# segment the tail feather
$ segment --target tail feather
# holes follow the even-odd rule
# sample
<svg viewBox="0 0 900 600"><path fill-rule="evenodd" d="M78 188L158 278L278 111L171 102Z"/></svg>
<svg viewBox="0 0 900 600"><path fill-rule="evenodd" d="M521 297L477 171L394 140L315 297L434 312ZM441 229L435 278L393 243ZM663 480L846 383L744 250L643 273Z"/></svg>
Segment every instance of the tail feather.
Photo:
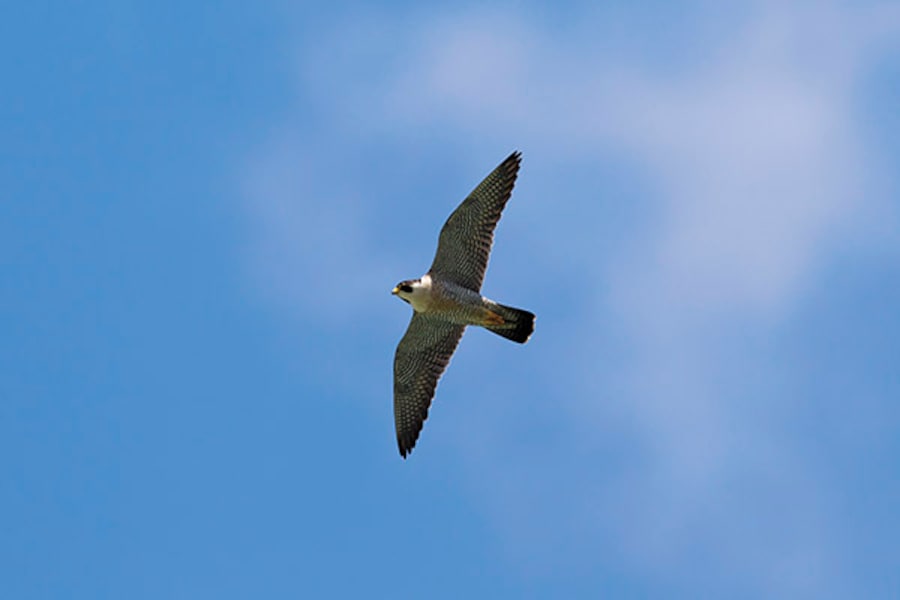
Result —
<svg viewBox="0 0 900 600"><path fill-rule="evenodd" d="M488 330L512 341L523 344L528 341L534 330L535 315L528 311L498 304L491 307L491 309L503 318L504 323L499 325L485 326Z"/></svg>

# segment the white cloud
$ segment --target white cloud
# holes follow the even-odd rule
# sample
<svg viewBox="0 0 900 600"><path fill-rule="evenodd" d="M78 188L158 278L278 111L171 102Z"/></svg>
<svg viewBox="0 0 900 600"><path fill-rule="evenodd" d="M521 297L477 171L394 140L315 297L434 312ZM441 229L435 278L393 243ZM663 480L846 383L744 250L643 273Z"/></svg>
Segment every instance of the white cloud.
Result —
<svg viewBox="0 0 900 600"><path fill-rule="evenodd" d="M540 355L528 360L545 381L553 381L552 403L566 412L566 445L590 456L609 450L596 440L625 435L641 471L625 476L592 476L584 498L548 496L530 468L492 467L483 457L502 443L528 454L528 447L502 431L517 401L487 409L469 436L484 450L472 459L475 484L510 538L542 534L557 526L583 542L600 532L616 535L634 570L650 568L665 578L682 553L718 554L712 559L741 582L752 577L764 595L819 594L845 583L833 534L827 484L780 429L785 407L737 392L723 342L747 326L767 331L788 319L828 259L878 219L893 218L879 193L870 150L860 128L860 85L884 54L886 34L899 31L896 11L761 2L729 36L697 17L681 36L694 50L674 58L603 40L608 31L588 14L568 32L505 13L480 12L425 18L414 28L386 28L390 34L360 36L376 44L394 43L408 56L379 69L358 53L342 84L321 64L305 73L304 80L314 98L318 77L329 79L323 107L334 93L342 98L329 116L348 144L347 118L359 127L352 134L386 144L400 139L422 144L413 131L437 131L436 138L474 147L479 140L518 139L553 166L526 175L535 201L517 208L523 217L543 226L529 238L536 248L519 248L533 266L543 253L569 262L543 276L564 281L576 264L580 290L593 295L588 312L542 319L544 343L559 359L549 366ZM359 288L392 280L365 220L364 182L344 181L340 194L324 185L321 166L336 153L317 153L315 139L265 151L252 170L249 198L260 227L255 251L274 292L286 279L328 278L340 264L368 265ZM598 234L616 234L595 222L602 209L597 199L569 180L575 161L584 178L610 154L624 155L647 191L646 216L598 257ZM625 358L614 376L597 357L599 331L619 334ZM781 511L754 505L752 496L762 490L783 495ZM531 410L543 410L533 391L541 382L528 378L519 391ZM326 305L287 290L291 302L325 315ZM316 211L300 215L291 197L319 197ZM577 348L571 348L573 323L589 323ZM575 512L539 526L533 522L551 511ZM293 175L297 154L310 165L303 176ZM579 486L554 479L567 493L579 494ZM318 56L338 40L316 40ZM338 241L328 234L340 225L347 234ZM489 387L490 371L474 375ZM516 511L506 511L512 496L518 500ZM352 97L365 99L360 105L347 107Z"/></svg>
<svg viewBox="0 0 900 600"><path fill-rule="evenodd" d="M657 181L661 230L644 241L641 274L672 292L676 301L713 306L736 304L764 312L783 312L803 289L818 254L838 242L856 218L869 216L879 208L866 186L866 155L856 122L856 85L874 57L879 40L860 28L872 22L823 5L796 10L766 4L761 16L719 47L708 48L703 62L671 75L658 65L637 63L625 52L602 54L596 47L603 31L561 40L543 33L538 25L478 14L426 28L416 64L398 77L394 119L449 121L471 133L520 138L524 131L532 145L548 146L563 154L597 153L612 148L631 157ZM630 267L616 287L630 306L646 289Z"/></svg>
<svg viewBox="0 0 900 600"><path fill-rule="evenodd" d="M321 155L304 143L298 132L288 128L286 136L272 140L249 162L243 175L244 192L250 200L248 211L249 234L248 271L267 300L290 315L313 320L346 321L349 313L358 322L372 315L366 305L359 307L359 299L371 296L375 289L385 295L396 270L390 268L392 258L384 251L374 250L373 234L365 222L373 217L360 186L342 179L341 160L326 166Z"/></svg>

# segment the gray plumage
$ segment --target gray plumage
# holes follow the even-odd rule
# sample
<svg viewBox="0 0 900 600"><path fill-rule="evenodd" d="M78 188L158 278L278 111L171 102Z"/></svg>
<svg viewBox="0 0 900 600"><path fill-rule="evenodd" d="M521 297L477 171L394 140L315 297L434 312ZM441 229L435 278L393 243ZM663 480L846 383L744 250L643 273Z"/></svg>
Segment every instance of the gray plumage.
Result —
<svg viewBox="0 0 900 600"><path fill-rule="evenodd" d="M463 334L466 326L447 322L415 311L407 330L397 348L394 365L394 403L395 425L399 449L403 457L412 450L428 414L429 407L439 378L445 369Z"/></svg>
<svg viewBox="0 0 900 600"><path fill-rule="evenodd" d="M440 233L437 251L429 273L440 279L452 281L477 292L481 289L493 241L493 232L513 189L521 161L521 153L515 151L481 182L449 217Z"/></svg>
<svg viewBox="0 0 900 600"><path fill-rule="evenodd" d="M421 279L403 281L392 292L413 306L414 313L407 330L396 350L394 365L394 409L398 448L404 458L412 451L427 416L438 382L459 342L467 325L478 325L518 343L525 343L534 330L534 315L530 312L502 305L481 296L480 291L489 259L494 230L513 189L521 159L520 153L514 152L480 183L450 216L441 230L436 255L429 271Z"/></svg>

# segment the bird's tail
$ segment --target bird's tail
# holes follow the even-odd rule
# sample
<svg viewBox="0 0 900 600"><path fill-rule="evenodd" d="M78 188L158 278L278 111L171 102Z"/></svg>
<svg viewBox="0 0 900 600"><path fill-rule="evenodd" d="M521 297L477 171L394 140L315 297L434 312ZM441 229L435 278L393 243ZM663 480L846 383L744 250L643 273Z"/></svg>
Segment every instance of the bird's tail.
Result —
<svg viewBox="0 0 900 600"><path fill-rule="evenodd" d="M528 311L498 304L494 304L490 309L503 318L503 323L496 325L487 325L486 329L512 341L523 344L528 341L534 330L535 315Z"/></svg>

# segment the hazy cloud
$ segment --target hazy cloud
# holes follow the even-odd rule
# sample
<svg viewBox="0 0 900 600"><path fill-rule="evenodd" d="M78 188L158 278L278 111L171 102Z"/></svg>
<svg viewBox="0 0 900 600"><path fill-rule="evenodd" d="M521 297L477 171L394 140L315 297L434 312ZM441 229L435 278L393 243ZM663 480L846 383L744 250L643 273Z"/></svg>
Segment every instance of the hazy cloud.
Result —
<svg viewBox="0 0 900 600"><path fill-rule="evenodd" d="M884 57L887 36L898 32L897 12L882 8L851 10L836 4L780 4L760 2L725 34L699 14L681 34L691 49L679 58L652 51L652 42L610 42L590 12L567 32L532 19L485 11L424 17L417 27L364 27L367 53L385 61L374 65L352 48L340 55L344 78L320 66L303 71L302 84L322 110L326 103L318 82L342 99L322 115L342 137L423 145L419 130L462 145L474 139L517 139L551 165L527 174L532 197L547 199L516 208L537 228L517 250L524 258L519 275L533 273L524 264L540 264L545 279L572 283L584 302L571 311L539 319L541 342L558 359L549 365L544 354L521 358L535 374L504 390L470 430L474 485L507 537L567 537L591 551L598 535L615 536L626 557L614 559L674 580L678 564L698 555L768 595L819 594L843 583L827 484L784 432L781 421L792 400L761 401L752 365L761 360L757 350L728 354L732 337L749 327L765 334L789 318L823 265L850 240L859 240L878 220L893 219L881 187L883 177L860 125L862 83ZM330 277L345 264L363 264L366 274L353 287L379 286L412 273L386 273L390 261L367 222L374 210L364 181L345 180L335 189L327 163L337 154L318 151L316 138L266 146L251 162L247 199L257 232L252 246L263 288L322 315L330 306L280 286L294 279ZM543 449L558 459L563 441L581 465L610 460L624 470L578 478L552 464L511 466L484 461L502 445L534 458L533 438L515 439L529 424L507 425L513 408L550 412L544 390L558 400L560 441ZM626 236L598 222L607 206L595 201L607 180L584 185L611 154L622 158L623 178L638 180L646 199ZM491 371L464 360L457 365L490 390ZM608 438L627 441L630 457L614 459L604 455ZM342 46L340 31L316 41L317 49ZM307 167L297 174L295 156L302 156ZM549 477L559 494L543 493ZM325 233L338 228L346 233L339 240ZM525 562L532 550L510 552ZM784 395L775 380L767 392ZM583 336L563 335L580 325Z"/></svg>

